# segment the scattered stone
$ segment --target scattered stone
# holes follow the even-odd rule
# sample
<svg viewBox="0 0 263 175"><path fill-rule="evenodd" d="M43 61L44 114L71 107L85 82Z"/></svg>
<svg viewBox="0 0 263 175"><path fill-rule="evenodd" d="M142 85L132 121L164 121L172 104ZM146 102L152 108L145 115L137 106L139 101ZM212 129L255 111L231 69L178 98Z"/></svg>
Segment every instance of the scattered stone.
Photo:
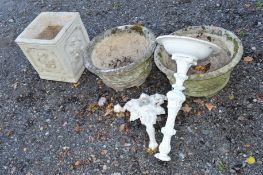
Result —
<svg viewBox="0 0 263 175"><path fill-rule="evenodd" d="M106 104L107 100L105 97L101 97L98 102L98 106L102 107L103 106Z"/></svg>
<svg viewBox="0 0 263 175"><path fill-rule="evenodd" d="M251 103L247 105L247 108L252 108L253 106L253 104Z"/></svg>
<svg viewBox="0 0 263 175"><path fill-rule="evenodd" d="M107 165L103 165L103 167L102 171L105 172L106 172L107 168Z"/></svg>
<svg viewBox="0 0 263 175"><path fill-rule="evenodd" d="M125 143L124 146L129 147L132 145L129 143Z"/></svg>
<svg viewBox="0 0 263 175"><path fill-rule="evenodd" d="M193 133L195 132L189 127L187 127L188 132Z"/></svg>
<svg viewBox="0 0 263 175"><path fill-rule="evenodd" d="M210 132L211 131L207 130L203 129L202 132L204 135L208 135Z"/></svg>
<svg viewBox="0 0 263 175"><path fill-rule="evenodd" d="M232 174L236 173L236 171L232 169L230 169L230 173Z"/></svg>
<svg viewBox="0 0 263 175"><path fill-rule="evenodd" d="M185 157L185 156L181 151L179 154L180 159L183 161Z"/></svg>
<svg viewBox="0 0 263 175"><path fill-rule="evenodd" d="M238 120L243 121L245 120L245 117L244 116L240 116L239 118L238 116Z"/></svg>
<svg viewBox="0 0 263 175"><path fill-rule="evenodd" d="M14 19L9 19L8 21L11 23L15 22L14 21Z"/></svg>

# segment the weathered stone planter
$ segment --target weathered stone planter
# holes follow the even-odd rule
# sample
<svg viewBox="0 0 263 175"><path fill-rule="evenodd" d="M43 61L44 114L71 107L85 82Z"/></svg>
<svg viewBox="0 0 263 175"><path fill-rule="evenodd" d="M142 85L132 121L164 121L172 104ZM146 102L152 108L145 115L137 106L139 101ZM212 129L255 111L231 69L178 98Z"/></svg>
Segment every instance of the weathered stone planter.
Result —
<svg viewBox="0 0 263 175"><path fill-rule="evenodd" d="M151 57L154 51L156 45L155 42L155 36L151 31L144 27L137 25L127 25L110 29L99 35L92 40L86 53L85 60L85 64L86 68L92 72L100 77L106 85L118 91L131 87L141 85L149 74L152 67L152 62Z"/></svg>
<svg viewBox="0 0 263 175"><path fill-rule="evenodd" d="M184 85L186 89L185 89L184 93L188 96L200 97L205 96L209 96L213 95L223 88L224 88L229 80L231 72L236 65L240 60L242 56L243 52L243 47L241 42L235 34L222 28L211 26L193 26L177 31L173 33L174 35L185 36L189 36L194 37L208 41L218 45L223 49L222 53L216 56L209 57L203 61L197 63L201 65L211 64L210 69L205 73L197 73L190 70L188 73L189 79L185 81ZM161 71L165 73L169 80L172 85L176 81L173 74L176 72L176 63L171 59L169 54L164 50L163 46L157 45L154 55L154 60L157 66Z"/></svg>
<svg viewBox="0 0 263 175"><path fill-rule="evenodd" d="M50 80L62 81L67 82L77 82L84 70L83 56L89 42L89 38L84 26L80 18L79 13L71 12L43 12L35 18L23 32L17 37L16 41L30 62L38 73L40 78Z"/></svg>

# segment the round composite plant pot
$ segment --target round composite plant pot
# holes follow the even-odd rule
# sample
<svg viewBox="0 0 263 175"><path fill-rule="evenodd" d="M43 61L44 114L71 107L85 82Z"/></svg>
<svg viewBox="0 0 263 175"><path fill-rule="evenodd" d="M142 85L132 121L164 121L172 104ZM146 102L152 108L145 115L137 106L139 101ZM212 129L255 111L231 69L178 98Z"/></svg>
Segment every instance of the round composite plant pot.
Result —
<svg viewBox="0 0 263 175"><path fill-rule="evenodd" d="M211 96L215 94L223 88L224 88L229 80L231 71L237 65L241 58L243 53L243 48L242 44L240 40L236 35L229 31L219 27L211 26L192 26L177 31L171 34L173 35L194 37L200 39L211 42L217 45L222 48L220 53L216 55L213 55L204 60L198 62L196 66L192 66L188 72L189 79L184 82L185 89L184 93L188 96L199 97L204 97ZM171 55L169 55L161 45L158 45L155 50L154 56L154 60L157 66L162 72L166 74L171 84L174 84L176 81L174 74L176 71L176 62L171 59Z"/></svg>
<svg viewBox="0 0 263 175"><path fill-rule="evenodd" d="M101 78L106 85L118 91L131 87L135 86L139 86L144 83L151 70L152 66L152 55L156 46L155 37L151 31L145 27L138 25L124 25L126 26L121 26L110 29L101 34L97 36L90 42L89 46L85 55L85 65L87 69L95 74Z"/></svg>

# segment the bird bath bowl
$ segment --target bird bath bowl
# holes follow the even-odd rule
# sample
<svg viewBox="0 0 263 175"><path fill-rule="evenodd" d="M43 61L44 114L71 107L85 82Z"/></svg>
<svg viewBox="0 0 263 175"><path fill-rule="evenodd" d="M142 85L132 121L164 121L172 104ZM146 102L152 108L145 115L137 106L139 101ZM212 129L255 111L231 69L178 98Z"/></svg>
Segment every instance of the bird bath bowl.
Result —
<svg viewBox="0 0 263 175"><path fill-rule="evenodd" d="M156 154L155 157L163 161L170 161L170 157L168 155L171 149L170 143L171 141L171 137L177 132L174 129L174 127L176 116L186 98L182 91L185 89L183 85L184 81L188 79L187 73L189 69L192 65L196 65L198 60L202 60L206 58L210 55L220 53L221 48L216 45L215 44L198 39L187 37L179 36L168 35L164 36L157 37L157 42L162 45L163 45L165 49L168 53L172 55L171 59L176 61L177 67L177 71L174 75L176 79L176 83L172 85L173 89L167 93L168 105L168 116L165 127L162 128L163 138L162 142L159 147L159 153Z"/></svg>
<svg viewBox="0 0 263 175"><path fill-rule="evenodd" d="M148 29L142 26L138 25L127 25L125 26L121 26L110 29L101 34L97 36L92 40L86 53L85 60L85 64L86 68L100 77L106 85L118 91L131 87L141 85L145 80L149 74L152 67L152 61L151 57L154 51L156 45L155 38L154 34Z"/></svg>
<svg viewBox="0 0 263 175"><path fill-rule="evenodd" d="M190 77L184 82L185 89L184 94L188 96L201 97L212 96L225 87L230 78L230 74L235 66L240 60L242 56L243 52L243 47L241 42L236 35L229 31L219 27L211 26L191 26L186 28L179 30L171 34L172 35L180 36L185 37L190 37L203 40L207 42L212 43L217 45L221 48L221 52L215 55L211 55L206 58L197 61L197 66L204 65L210 65L210 69L206 72L199 72L195 71L194 66L191 67L187 75ZM154 59L155 63L160 70L165 73L171 84L173 84L177 81L173 74L177 71L177 62L172 59L170 53L161 45L157 45L154 55ZM193 50L190 48L190 44L188 50ZM199 49L195 52L198 53ZM177 47L180 48L180 45Z"/></svg>
<svg viewBox="0 0 263 175"><path fill-rule="evenodd" d="M186 57L193 57L197 62L197 60L201 60L208 57L213 51L215 54L220 52L221 48L214 44L209 42L198 39L188 37L171 35L164 35L166 36L161 36L157 38L157 42L162 45L163 45L166 51L173 56L182 56L181 59L183 59Z"/></svg>

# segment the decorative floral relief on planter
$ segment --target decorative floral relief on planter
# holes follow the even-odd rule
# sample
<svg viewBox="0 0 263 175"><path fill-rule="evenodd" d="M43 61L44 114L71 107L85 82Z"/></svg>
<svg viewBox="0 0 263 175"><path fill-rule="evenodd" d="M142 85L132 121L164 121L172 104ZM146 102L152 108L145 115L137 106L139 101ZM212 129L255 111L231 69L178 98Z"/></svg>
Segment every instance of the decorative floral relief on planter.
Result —
<svg viewBox="0 0 263 175"><path fill-rule="evenodd" d="M60 81L71 82L77 82L85 68L83 63L84 51L87 47L90 40L83 24L81 21L79 13L71 12L43 12L35 18L25 30L17 37L16 41L27 57L30 62L39 74L40 78L44 79Z"/></svg>
<svg viewBox="0 0 263 175"><path fill-rule="evenodd" d="M70 36L67 41L65 47L66 52L71 56L71 58L70 60L72 65L73 65L76 67L82 66L83 65L83 61L84 53L85 49L87 46L82 36L83 36L83 34L81 30L81 28L77 27ZM75 70L75 74L77 71L77 69L72 69Z"/></svg>
<svg viewBox="0 0 263 175"><path fill-rule="evenodd" d="M32 57L33 57L37 58L33 60L34 65L36 65L40 71L47 72L62 72L63 70L63 68L57 62L57 57L54 52L51 52L47 50L40 50L32 48L31 49L27 49L28 54Z"/></svg>

